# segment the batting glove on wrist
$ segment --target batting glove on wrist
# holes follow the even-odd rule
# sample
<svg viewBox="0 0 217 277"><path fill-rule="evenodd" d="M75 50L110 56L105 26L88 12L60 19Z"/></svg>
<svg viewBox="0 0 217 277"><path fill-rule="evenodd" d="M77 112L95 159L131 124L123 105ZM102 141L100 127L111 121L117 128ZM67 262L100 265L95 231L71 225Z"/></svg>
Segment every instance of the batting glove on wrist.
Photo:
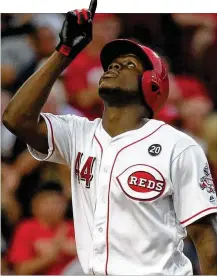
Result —
<svg viewBox="0 0 217 277"><path fill-rule="evenodd" d="M66 15L61 31L59 35L60 41L56 48L57 51L66 56L72 59L84 49L92 40L92 21L94 17L95 12L97 3L97 0L92 0L90 4L89 9L76 10L68 12Z"/></svg>

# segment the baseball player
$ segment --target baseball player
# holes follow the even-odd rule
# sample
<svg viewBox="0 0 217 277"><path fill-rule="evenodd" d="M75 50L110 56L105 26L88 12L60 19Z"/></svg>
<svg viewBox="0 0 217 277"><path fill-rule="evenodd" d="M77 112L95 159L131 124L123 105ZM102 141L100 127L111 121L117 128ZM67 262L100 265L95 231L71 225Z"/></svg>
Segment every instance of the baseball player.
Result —
<svg viewBox="0 0 217 277"><path fill-rule="evenodd" d="M149 48L126 39L116 40L105 45L100 55L104 73L99 82L99 95L103 99L105 107L102 119L97 118L93 121L73 115L57 116L40 112L56 79L63 71L92 39L92 23L96 7L96 0L92 0L89 9L77 10L67 13L60 35L60 42L50 59L29 79L23 85L8 105L3 117L3 122L8 129L27 143L31 153L37 160L68 164L71 168L72 200L77 250L82 267L86 274L105 275L193 275L191 261L183 254L183 240L188 232L196 247L200 263L201 273L205 275L217 275L217 199L206 157L202 149L192 138L161 121L152 119L167 100L169 89L169 82L166 68L158 55Z"/></svg>

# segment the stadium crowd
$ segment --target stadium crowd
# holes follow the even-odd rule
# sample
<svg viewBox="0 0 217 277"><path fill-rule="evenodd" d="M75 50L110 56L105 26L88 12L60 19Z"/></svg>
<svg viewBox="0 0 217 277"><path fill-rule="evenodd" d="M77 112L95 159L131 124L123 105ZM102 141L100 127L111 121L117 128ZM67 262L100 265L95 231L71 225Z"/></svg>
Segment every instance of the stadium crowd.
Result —
<svg viewBox="0 0 217 277"><path fill-rule="evenodd" d="M217 74L216 66L217 55L217 14L96 14L94 21L93 41L70 65L58 79L52 89L51 94L43 110L55 114L74 114L87 117L91 120L102 116L103 106L97 92L97 87L102 71L99 54L104 44L113 39L122 37L131 39L151 47L158 52L167 65L170 79L170 91L169 98L165 106L156 117L192 136L203 148L208 158L213 178L216 186L217 182ZM46 162L41 163L33 159L30 155L25 144L12 134L1 124L1 177L2 181L1 190L1 260L2 264L1 275L33 275L37 274L48 275L83 275L77 258L73 224L73 213L71 205L70 171L68 167ZM46 60L53 52L58 41L58 35L64 19L64 14L1 14L1 112L2 114L7 104L19 88ZM185 239L185 253L192 260L195 276L200 273L196 252L190 238Z"/></svg>

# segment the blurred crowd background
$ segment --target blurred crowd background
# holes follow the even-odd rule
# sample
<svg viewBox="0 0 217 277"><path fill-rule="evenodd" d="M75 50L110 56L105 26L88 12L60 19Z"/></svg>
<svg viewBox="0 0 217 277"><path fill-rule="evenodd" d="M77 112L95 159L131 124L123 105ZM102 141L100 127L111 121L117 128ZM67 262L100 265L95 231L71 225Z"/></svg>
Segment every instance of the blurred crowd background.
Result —
<svg viewBox="0 0 217 277"><path fill-rule="evenodd" d="M102 72L99 56L101 48L109 41L116 38L129 38L151 47L158 52L167 65L170 78L170 92L168 102L156 117L189 134L202 146L208 158L212 174L216 185L217 175L217 59L217 14L97 14L94 20L94 33L92 42L70 65L58 79L52 89L51 94L43 110L56 114L75 114L93 119L102 115L103 106L97 92L98 82ZM1 254L1 273L5 275L33 275L37 274L48 275L82 275L76 253L73 223L73 212L71 206L70 175L69 167L45 162L40 163L32 158L28 152L25 144L12 134L1 124ZM53 52L58 41L58 35L64 19L64 14L1 14L1 112L2 114L8 102L27 78L31 76L46 60ZM185 253L192 260L195 276L200 273L196 252L189 238L185 242Z"/></svg>

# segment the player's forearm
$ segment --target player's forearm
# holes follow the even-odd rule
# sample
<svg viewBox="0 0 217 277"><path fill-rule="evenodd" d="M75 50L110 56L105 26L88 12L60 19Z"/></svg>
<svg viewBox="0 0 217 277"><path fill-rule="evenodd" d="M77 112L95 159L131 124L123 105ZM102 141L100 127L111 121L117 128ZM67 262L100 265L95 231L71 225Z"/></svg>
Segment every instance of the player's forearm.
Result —
<svg viewBox="0 0 217 277"><path fill-rule="evenodd" d="M206 243L205 247L201 248L200 252L199 250L198 253L199 258L201 273L201 275L217 275L217 238L215 241L211 240L207 242Z"/></svg>
<svg viewBox="0 0 217 277"><path fill-rule="evenodd" d="M18 91L9 103L3 115L3 121L8 129L16 130L22 128L22 124L24 124L28 121L37 122L39 114L47 99L54 83L63 70L67 67L71 60L68 58L57 52L55 52L41 68L26 81L23 85Z"/></svg>

